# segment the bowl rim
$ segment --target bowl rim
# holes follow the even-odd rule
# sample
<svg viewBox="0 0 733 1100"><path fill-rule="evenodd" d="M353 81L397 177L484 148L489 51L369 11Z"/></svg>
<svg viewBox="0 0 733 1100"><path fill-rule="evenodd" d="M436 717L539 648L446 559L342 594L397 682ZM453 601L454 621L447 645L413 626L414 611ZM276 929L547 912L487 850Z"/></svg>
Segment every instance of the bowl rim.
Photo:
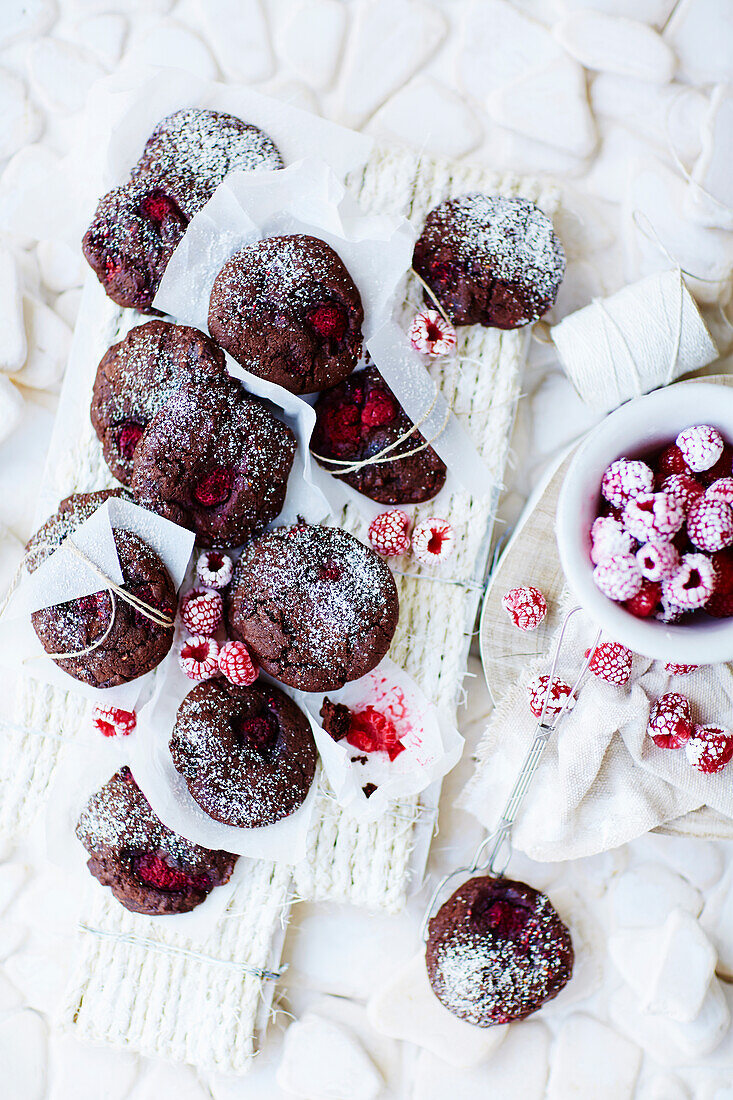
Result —
<svg viewBox="0 0 733 1100"><path fill-rule="evenodd" d="M688 381L674 384L628 402L607 416L588 433L576 450L560 487L556 515L556 537L561 565L570 590L593 620L613 639L648 657L681 663L707 664L733 659L733 619L704 619L699 623L679 625L662 623L654 619L637 619L619 605L602 594L593 581L593 565L590 559L590 526L597 498L588 497L589 485L599 486L603 470L613 461L625 454L643 459L645 451L672 441L683 427L698 423L712 423L733 445L733 388L719 383Z"/></svg>

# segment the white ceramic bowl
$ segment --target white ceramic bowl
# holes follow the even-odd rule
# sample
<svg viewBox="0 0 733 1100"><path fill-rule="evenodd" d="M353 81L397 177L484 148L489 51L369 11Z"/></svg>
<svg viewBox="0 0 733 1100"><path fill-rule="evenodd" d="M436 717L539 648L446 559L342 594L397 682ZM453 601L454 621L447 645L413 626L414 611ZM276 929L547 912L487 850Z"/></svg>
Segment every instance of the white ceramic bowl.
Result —
<svg viewBox="0 0 733 1100"><path fill-rule="evenodd" d="M599 509L601 477L610 463L620 457L636 458L672 442L683 428L698 424L709 424L717 428L727 442L733 443L733 387L697 382L675 384L625 404L602 421L581 444L568 469L559 496L556 527L560 558L568 584L578 601L609 638L620 642L638 653L662 660L682 663L705 664L733 659L733 618L717 619L702 616L699 621L683 625L664 624L655 619L639 619L602 594L593 581L593 564L590 559L590 529Z"/></svg>

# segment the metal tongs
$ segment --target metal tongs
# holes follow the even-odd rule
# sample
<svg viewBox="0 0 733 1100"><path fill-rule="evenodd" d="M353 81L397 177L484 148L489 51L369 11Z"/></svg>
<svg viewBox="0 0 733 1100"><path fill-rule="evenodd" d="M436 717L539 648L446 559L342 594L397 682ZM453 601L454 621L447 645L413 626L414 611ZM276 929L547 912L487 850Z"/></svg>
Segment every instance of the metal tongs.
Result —
<svg viewBox="0 0 733 1100"><path fill-rule="evenodd" d="M576 607L568 612L562 624L555 647L541 714L536 729L535 735L497 825L493 832L483 839L476 850L471 866L458 869L443 877L437 885L431 897L421 928L422 939L427 940L428 927L439 897L449 882L458 877L470 876L478 872L487 872L497 877L502 877L507 867L512 854L511 831L520 808L531 785L548 740L568 712L570 700L575 701L576 694L587 671L600 639L601 631L597 633L569 695L564 701L559 711L546 722L546 713L552 685L569 621L582 608Z"/></svg>

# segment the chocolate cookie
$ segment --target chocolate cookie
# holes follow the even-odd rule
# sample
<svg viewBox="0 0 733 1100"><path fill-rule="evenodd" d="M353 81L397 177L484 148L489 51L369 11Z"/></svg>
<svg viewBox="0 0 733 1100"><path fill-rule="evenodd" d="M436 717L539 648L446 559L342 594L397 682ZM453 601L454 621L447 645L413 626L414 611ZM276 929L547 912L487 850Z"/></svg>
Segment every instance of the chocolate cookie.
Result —
<svg viewBox="0 0 733 1100"><path fill-rule="evenodd" d="M379 462L349 473L339 474L339 467L320 460L327 459L354 462L372 457L411 431L412 423L375 367L367 367L320 395L315 405L316 421L310 447L318 461L334 475L371 499L384 504L418 503L433 499L444 485L447 469L433 448L428 446L405 458ZM394 456L405 454L426 443L422 434L416 429L389 454Z"/></svg>
<svg viewBox="0 0 733 1100"><path fill-rule="evenodd" d="M333 691L364 675L377 665L389 648L399 617L399 603L395 583L387 564L377 555L341 528L301 524L272 530L246 546L235 569L228 596L227 613L230 636L245 642L262 669L285 684L306 691Z"/></svg>
<svg viewBox="0 0 733 1100"><path fill-rule="evenodd" d="M136 679L157 666L170 650L173 638L173 628L158 625L119 596L107 591L99 592L35 611L31 615L32 625L47 654L75 653L98 643L90 652L77 656L55 659L57 665L75 679L96 688L109 688ZM166 567L154 551L134 533L123 530L113 530L114 538L126 590L173 619L176 607L176 591Z"/></svg>
<svg viewBox="0 0 733 1100"><path fill-rule="evenodd" d="M272 140L257 128L230 115L208 109L187 108L162 120L148 139L142 155L124 186L113 189L100 200L93 220L83 239L83 253L110 297L117 305L155 313L152 303L169 260L192 217L202 208L230 170L280 169L284 164Z"/></svg>
<svg viewBox="0 0 733 1100"><path fill-rule="evenodd" d="M224 354L208 336L194 328L153 320L131 330L123 340L108 349L98 366L91 404L91 422L102 444L104 457L114 477L128 486L132 476L132 461L135 449L147 424L167 400L186 383L203 384L226 373Z"/></svg>
<svg viewBox="0 0 733 1100"><path fill-rule="evenodd" d="M313 392L344 379L356 365L361 354L363 311L359 292L336 252L320 239L302 234L264 239L240 250L225 264L215 279L210 298L209 329L213 337L247 370L297 394Z"/></svg>
<svg viewBox="0 0 733 1100"><path fill-rule="evenodd" d="M109 192L99 202L93 220L82 240L83 253L109 297L121 307L136 309L146 313L153 312L152 303L170 258L185 232L188 220L164 184L149 177L142 177Z"/></svg>
<svg viewBox="0 0 733 1100"><path fill-rule="evenodd" d="M449 898L430 922L426 954L427 973L435 995L453 1014L477 1026L486 1027L525 1018L559 993L572 976L574 955L570 934L547 897L523 883L501 878L483 876L469 879Z"/></svg>
<svg viewBox="0 0 733 1100"><path fill-rule="evenodd" d="M114 897L131 912L149 915L166 915L189 912L202 903L214 888L229 881L238 856L222 851L211 851L190 842L163 825L136 784L128 767L124 767L93 795L80 815L75 834L90 855L87 865L92 875L104 886L109 886Z"/></svg>
<svg viewBox="0 0 733 1100"><path fill-rule="evenodd" d="M61 501L57 510L30 539L26 545L26 568L31 574L82 524L110 497L130 499L130 494L122 489L108 489L90 493L72 494Z"/></svg>
<svg viewBox="0 0 733 1100"><path fill-rule="evenodd" d="M243 828L252 828L270 825L290 815L302 805L314 780L317 754L309 722L293 701L280 690L261 681L249 686L236 686L219 677L196 685L179 706L170 746L174 766L183 775L193 798L210 817L225 824Z"/></svg>
<svg viewBox="0 0 733 1100"><path fill-rule="evenodd" d="M204 385L186 384L152 418L134 452L131 487L138 503L195 532L200 545L234 548L264 529L281 511L296 447L294 432L270 413L264 402L249 395L239 381L225 375Z"/></svg>
<svg viewBox="0 0 733 1100"><path fill-rule="evenodd" d="M430 212L414 248L413 267L431 289L456 325L476 324L503 329L513 329L537 321L554 303L565 269L565 253L549 218L529 199L471 193L441 203ZM424 299L431 304L428 294Z"/></svg>
<svg viewBox="0 0 733 1100"><path fill-rule="evenodd" d="M153 131L133 172L133 178L144 176L164 181L168 191L176 200L188 219L192 218L208 201L230 171L276 170L283 167L282 157L271 138L255 126L244 122L237 117L215 110L194 107L180 110L160 121Z"/></svg>

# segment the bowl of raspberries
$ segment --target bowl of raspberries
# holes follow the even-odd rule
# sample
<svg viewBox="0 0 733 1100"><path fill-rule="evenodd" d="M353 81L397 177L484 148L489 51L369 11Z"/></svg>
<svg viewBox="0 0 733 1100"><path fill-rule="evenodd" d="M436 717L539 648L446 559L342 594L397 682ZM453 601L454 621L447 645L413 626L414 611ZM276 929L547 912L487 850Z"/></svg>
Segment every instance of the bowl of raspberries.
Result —
<svg viewBox="0 0 733 1100"><path fill-rule="evenodd" d="M609 635L635 651L656 659L701 664L733 659L733 388L705 383L679 383L623 405L598 425L580 446L567 471L558 503L556 536L567 583L586 611Z"/></svg>

